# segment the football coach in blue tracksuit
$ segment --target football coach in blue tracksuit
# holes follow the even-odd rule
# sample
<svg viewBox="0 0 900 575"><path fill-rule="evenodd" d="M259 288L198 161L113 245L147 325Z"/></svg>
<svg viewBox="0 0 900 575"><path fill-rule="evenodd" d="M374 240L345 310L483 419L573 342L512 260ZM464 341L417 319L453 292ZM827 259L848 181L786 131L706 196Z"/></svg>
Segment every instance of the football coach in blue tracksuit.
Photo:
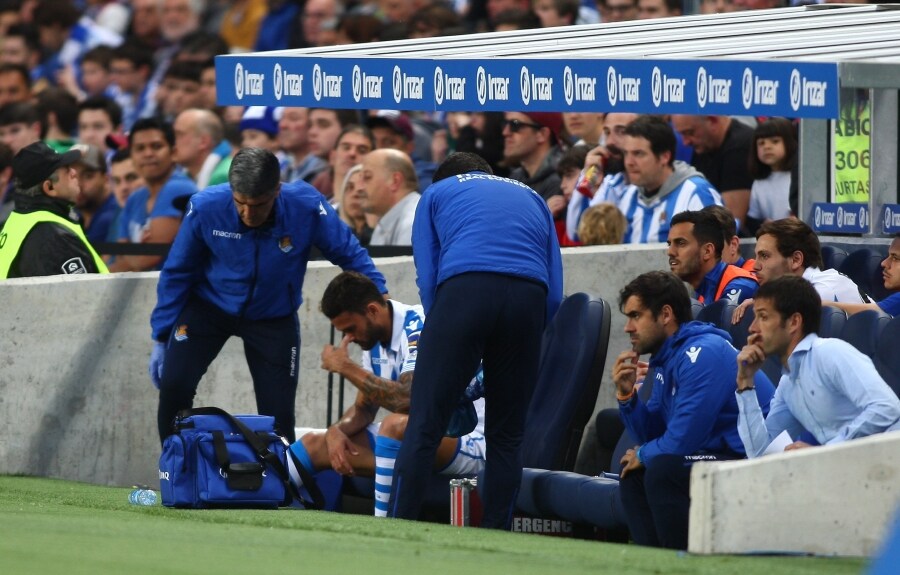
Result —
<svg viewBox="0 0 900 575"><path fill-rule="evenodd" d="M543 198L522 183L492 175L489 165L475 154L457 153L450 155L435 172L433 184L425 191L416 210L412 242L420 297L428 319L421 334L406 436L396 462L390 512L393 517L417 519L436 451L460 396L483 360L485 384L485 431L487 450L483 495L485 508L482 526L508 529L522 474L520 448L526 413L537 377L541 338L546 321L556 312L562 297L562 271L561 256L552 216Z"/></svg>
<svg viewBox="0 0 900 575"><path fill-rule="evenodd" d="M199 381L230 336L242 337L259 413L274 416L280 433L294 442L294 412L297 383L300 339L297 311L301 303L301 290L311 247L316 246L335 265L367 275L385 294L386 282L365 251L321 194L304 182L281 184L278 159L270 152L259 148L246 148L235 156L229 171L229 184L216 185L194 195L160 275L157 304L151 315L153 346L149 368L151 379L159 389L158 427L161 440L172 432L172 421L179 410L191 407Z"/></svg>

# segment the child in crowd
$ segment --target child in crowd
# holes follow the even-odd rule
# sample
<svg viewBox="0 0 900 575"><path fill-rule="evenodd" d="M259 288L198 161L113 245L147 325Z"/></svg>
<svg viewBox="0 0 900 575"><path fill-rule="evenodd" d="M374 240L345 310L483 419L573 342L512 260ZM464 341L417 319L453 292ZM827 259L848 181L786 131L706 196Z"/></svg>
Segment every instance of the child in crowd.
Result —
<svg viewBox="0 0 900 575"><path fill-rule="evenodd" d="M583 245L606 245L622 243L627 226L627 220L620 210L613 204L608 202L603 202L586 209L579 223L578 236Z"/></svg>
<svg viewBox="0 0 900 575"><path fill-rule="evenodd" d="M797 141L793 125L789 120L782 118L771 118L760 123L755 130L749 158L749 171L754 180L751 189L751 197L747 223L748 231L752 233L764 221L781 219L792 215L789 205L789 197L791 182L791 170L797 158Z"/></svg>

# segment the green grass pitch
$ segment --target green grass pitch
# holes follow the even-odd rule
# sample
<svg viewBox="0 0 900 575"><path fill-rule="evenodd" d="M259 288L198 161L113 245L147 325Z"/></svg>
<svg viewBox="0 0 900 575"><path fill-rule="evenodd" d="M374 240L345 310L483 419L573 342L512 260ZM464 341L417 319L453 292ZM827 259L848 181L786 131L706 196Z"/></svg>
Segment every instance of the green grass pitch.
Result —
<svg viewBox="0 0 900 575"><path fill-rule="evenodd" d="M20 477L0 477L0 574L50 574L133 575L206 574L291 575L378 574L400 575L479 574L501 575L650 574L830 575L862 572L864 560L814 557L777 557L699 556L633 546L501 532L342 514L285 509L274 511L240 510L177 510L128 504L129 489L104 487L57 480Z"/></svg>

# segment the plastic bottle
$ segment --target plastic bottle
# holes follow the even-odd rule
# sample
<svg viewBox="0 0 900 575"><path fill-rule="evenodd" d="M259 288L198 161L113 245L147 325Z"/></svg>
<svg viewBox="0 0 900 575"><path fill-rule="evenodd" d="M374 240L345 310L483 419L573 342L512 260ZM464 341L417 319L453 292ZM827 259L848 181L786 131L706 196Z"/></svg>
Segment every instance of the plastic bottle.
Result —
<svg viewBox="0 0 900 575"><path fill-rule="evenodd" d="M139 487L135 487L129 496L129 502L134 505L147 506L152 506L156 505L158 498L156 492L146 487L141 486Z"/></svg>

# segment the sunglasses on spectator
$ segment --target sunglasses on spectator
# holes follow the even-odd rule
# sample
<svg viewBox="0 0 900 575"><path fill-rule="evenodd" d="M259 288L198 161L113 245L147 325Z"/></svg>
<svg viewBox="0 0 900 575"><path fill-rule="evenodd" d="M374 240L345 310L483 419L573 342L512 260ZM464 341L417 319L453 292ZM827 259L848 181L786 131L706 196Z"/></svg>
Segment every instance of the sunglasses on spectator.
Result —
<svg viewBox="0 0 900 575"><path fill-rule="evenodd" d="M537 130L541 129L543 126L539 125L541 124L530 123L515 119L510 120L505 120L502 127L508 128L510 132L514 133L518 133L523 127L528 127Z"/></svg>

